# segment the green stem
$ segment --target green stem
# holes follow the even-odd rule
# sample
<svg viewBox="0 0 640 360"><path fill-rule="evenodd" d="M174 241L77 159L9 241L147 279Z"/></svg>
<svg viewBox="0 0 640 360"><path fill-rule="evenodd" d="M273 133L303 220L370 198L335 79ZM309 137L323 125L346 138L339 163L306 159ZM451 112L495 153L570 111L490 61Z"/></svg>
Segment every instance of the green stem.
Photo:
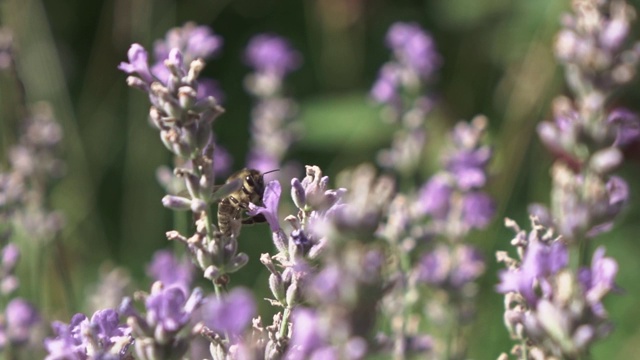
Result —
<svg viewBox="0 0 640 360"><path fill-rule="evenodd" d="M282 321L279 332L279 336L280 338L284 338L286 334L288 326L288 324L291 312L291 307L286 307L284 311Z"/></svg>

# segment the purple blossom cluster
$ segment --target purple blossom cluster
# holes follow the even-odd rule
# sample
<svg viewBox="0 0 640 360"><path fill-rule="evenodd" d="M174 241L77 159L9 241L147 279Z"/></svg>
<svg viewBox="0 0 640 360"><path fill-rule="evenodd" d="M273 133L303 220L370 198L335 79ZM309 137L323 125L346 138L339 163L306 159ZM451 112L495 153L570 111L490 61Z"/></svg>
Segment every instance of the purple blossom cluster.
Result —
<svg viewBox="0 0 640 360"><path fill-rule="evenodd" d="M639 116L626 109L610 107L611 98L620 86L633 78L640 56L640 43L628 45L628 36L635 11L625 1L583 0L571 3L573 12L564 16L556 44L556 57L565 68L566 80L574 97L557 97L553 105L554 120L539 124L538 132L542 141L557 158L551 169L553 179L550 207L534 203L529 209L532 216L533 230L528 234L508 219L506 224L518 233L511 243L517 247L518 259L510 258L506 252L498 252L498 260L506 264L507 269L501 272L497 290L505 295L505 323L513 339L521 341L510 352L520 358L544 359L559 358L581 358L589 355L594 342L608 335L612 328L601 300L616 287L614 281L618 268L616 260L605 256L605 247L596 248L589 265L589 248L595 237L609 231L629 200L629 184L613 172L624 162L623 148L638 140ZM572 253L578 257L578 266L568 261ZM504 353L500 359L508 359Z"/></svg>
<svg viewBox="0 0 640 360"><path fill-rule="evenodd" d="M56 337L45 339L44 346L48 353L46 360L52 360L71 359L76 360L99 359L129 359L128 351L133 342L130 327L121 323L119 313L112 309L105 309L94 313L90 319L83 314L79 313L73 316L69 324L58 322L52 324Z"/></svg>
<svg viewBox="0 0 640 360"><path fill-rule="evenodd" d="M215 55L221 45L221 39L206 27L196 27L191 23L182 28L170 31L165 41L156 43L157 57L166 57L162 63L169 73L166 81L152 74L147 61L148 56L143 47L137 44L132 45L128 53L129 63L122 62L118 68L131 75L127 80L129 85L148 93L151 104L150 117L152 123L160 132L160 137L165 147L180 159L173 173L187 191L185 195L169 194L162 199L163 206L176 210L192 210L197 229L191 237L187 237L176 231L167 232L168 239L181 241L185 244L194 262L204 271L205 277L213 281L218 289L227 281L227 274L234 272L246 264L246 255L237 251L237 234L221 234L213 224L210 206L242 187L239 180L216 189L215 176L217 159L212 123L224 111L213 96L200 97L199 92L199 76L205 65L203 57ZM165 177L166 190L175 190L176 186Z"/></svg>
<svg viewBox="0 0 640 360"><path fill-rule="evenodd" d="M541 123L538 127L538 132L543 142L558 158L552 170L553 186L550 210L536 205L536 214L542 219L549 219L567 241L577 242L593 237L611 228L613 221L623 208L629 196L628 186L625 180L612 174L624 161L623 148L638 140L640 117L625 108L610 108L609 103L614 93L623 84L631 80L640 57L640 43L627 45L631 21L635 15L634 9L623 1L605 1L585 0L574 3L573 13L565 15L562 29L557 37L556 54L559 61L565 66L567 81L575 99L559 96L554 103L554 120Z"/></svg>
<svg viewBox="0 0 640 360"><path fill-rule="evenodd" d="M297 106L293 99L284 96L284 80L287 75L298 68L302 61L301 55L293 48L285 38L272 34L260 34L253 37L249 42L245 51L245 63L254 70L245 78L245 86L248 92L256 99L251 114L251 144L247 161L247 166L263 172L281 168L286 151L296 139L300 130L297 124L292 121L297 112Z"/></svg>
<svg viewBox="0 0 640 360"><path fill-rule="evenodd" d="M140 294L140 298L144 301L145 312L141 313L133 305L132 299L124 298L120 311L127 319L127 324L130 328L131 335L135 340L134 345L137 358L146 360L179 358L185 354L189 348L191 339L199 333L190 323L194 312L201 305L203 294L199 287L187 294L181 286L165 286L159 282L155 282L149 294Z"/></svg>
<svg viewBox="0 0 640 360"><path fill-rule="evenodd" d="M487 226L495 214L495 206L493 201L482 189L487 183L487 167L491 157L492 151L490 147L481 142L486 129L487 121L486 117L478 116L469 124L461 122L457 124L452 132L450 149L445 150L443 158L444 169L431 177L420 189L418 195L417 211L430 217L433 221L433 232L447 234L455 242L456 238L462 237L472 229L481 229Z"/></svg>
<svg viewBox="0 0 640 360"><path fill-rule="evenodd" d="M100 293L106 299L120 298L119 306L101 306L90 318L79 312L68 323L52 322L53 332L43 341L47 359L155 360L174 359L365 359L374 357L463 359L467 357L467 326L474 320L478 280L486 270L483 253L469 241L472 232L486 229L496 213L496 204L486 191L493 151L485 142L488 121L483 115L456 125L442 154L441 168L421 185L421 159L427 139L426 117L436 103L427 91L443 62L430 35L417 24L398 22L391 26L385 39L393 58L382 67L370 95L399 127L390 148L380 152L376 160L384 173L367 163L342 171L332 180L317 166L306 166L304 178L281 174L289 183L293 213L282 217L282 181L263 182L264 171L286 168L285 152L296 139L295 102L284 95L284 78L300 67L303 58L284 38L271 34L259 35L250 40L243 59L253 70L245 79L246 90L255 97L248 164L260 173L260 183L248 175L222 183L216 178L231 162L217 143L212 125L225 110L218 104L222 95L209 80L200 77L206 61L220 54L223 40L209 28L191 23L171 30L154 45L154 62L149 63L149 54L140 44L133 44L119 69L128 74L127 84L147 94L151 105L149 119L166 148L175 156L173 166L158 170L158 177L167 192L161 203L171 210L191 212L192 226L166 232L166 237L185 246L182 257L166 249L156 253L146 271L153 283L149 292L130 293L119 275L106 282L118 291ZM640 56L640 44L627 45L634 10L622 0L574 0L574 14L566 15L556 45L557 58L565 66L572 97L558 98L554 104L554 119L537 128L543 142L557 157L551 172L553 179L550 206L530 206L532 231L523 231L512 219L505 222L517 235L511 240L516 256L500 251L496 259L505 265L495 290L505 296L504 323L515 344L510 353L521 359L576 359L588 357L594 344L613 330L603 302L608 294L617 291L618 263L601 246L590 254L588 244L611 228L629 200L629 185L613 172L624 162L623 149L640 137L640 117L626 109L607 106L620 85L630 81ZM47 184L65 170L55 154L63 133L45 106L27 116L16 147L9 152L9 171L0 170L0 292L7 305L0 313L0 349L11 355L33 341L42 316L29 301L11 296L19 285L15 270L21 253L12 239L14 228L24 227L29 235L44 242L60 233L62 219L45 206ZM272 319L262 319L254 292L240 287L231 288L230 276L251 261L238 242L244 224L266 221L275 250L259 257L268 272L269 298L265 299L275 310ZM0 69L11 65L11 48L0 33ZM221 210L215 223L213 208L233 210L228 231L224 230ZM197 272L210 282L213 292L194 286Z"/></svg>
<svg viewBox="0 0 640 360"><path fill-rule="evenodd" d="M451 132L450 143L443 153L443 168L421 186L395 194L386 212L386 218L376 232L394 249L391 255L399 264L393 273L393 286L384 303L386 314L403 325L395 328L393 333L394 353L398 356L408 356L420 351L430 351L435 358L451 356L463 357L466 350L463 328L472 321L474 312L474 301L477 290L475 282L485 271L484 257L477 248L465 241L471 231L486 228L495 213L494 201L482 190L487 182L487 166L491 156L491 149L482 142L486 127L486 118L478 116L470 123L459 122ZM420 321L420 329L430 329L430 336L414 328L409 328L407 324ZM459 332L445 333L442 328L459 329ZM426 344L432 345L413 348L409 344ZM413 309L431 309L428 311L417 311Z"/></svg>
<svg viewBox="0 0 640 360"><path fill-rule="evenodd" d="M431 36L415 23L407 23L397 22L392 25L386 34L386 44L393 53L393 58L382 66L379 72L378 78L369 93L374 101L384 106L386 114L385 118L393 122L399 122L403 125L394 134L391 148L380 151L378 157L378 162L381 166L393 169L407 178L418 168L426 139L425 124L425 118L432 109L434 101L431 95L427 94L427 87L432 81L441 64L441 60Z"/></svg>
<svg viewBox="0 0 640 360"><path fill-rule="evenodd" d="M497 252L498 261L505 263L508 268L499 272L500 282L496 288L498 292L505 294L505 307L504 322L512 338L521 340L523 345L515 345L511 353L521 357L527 353L532 358L579 358L587 355L592 344L610 333L612 326L602 303L602 299L617 288L614 282L618 269L617 261L604 255L605 251L604 247L599 247L594 253L590 266L584 266L575 271L569 267L569 249L562 239L539 223L537 219L532 217L532 231L528 233L520 229L514 221L507 220L506 225L516 231L516 237L510 242L517 248L518 258L513 260L506 252Z"/></svg>

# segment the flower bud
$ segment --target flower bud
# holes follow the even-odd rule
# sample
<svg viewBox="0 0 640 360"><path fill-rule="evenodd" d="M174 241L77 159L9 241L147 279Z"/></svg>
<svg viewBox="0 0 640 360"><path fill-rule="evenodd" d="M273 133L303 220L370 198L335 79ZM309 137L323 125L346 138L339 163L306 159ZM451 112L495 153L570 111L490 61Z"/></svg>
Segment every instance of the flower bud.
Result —
<svg viewBox="0 0 640 360"><path fill-rule="evenodd" d="M297 178L293 178L291 182L291 196L293 201L297 208L302 210L305 208L306 204L305 190L300 182Z"/></svg>
<svg viewBox="0 0 640 360"><path fill-rule="evenodd" d="M620 165L623 159L623 155L619 149L614 147L603 149L598 151L591 157L589 165L595 171L600 174L606 174L611 172Z"/></svg>
<svg viewBox="0 0 640 360"><path fill-rule="evenodd" d="M171 195L167 195L162 198L162 203L164 207L174 210L181 211L192 209L192 200L179 196Z"/></svg>

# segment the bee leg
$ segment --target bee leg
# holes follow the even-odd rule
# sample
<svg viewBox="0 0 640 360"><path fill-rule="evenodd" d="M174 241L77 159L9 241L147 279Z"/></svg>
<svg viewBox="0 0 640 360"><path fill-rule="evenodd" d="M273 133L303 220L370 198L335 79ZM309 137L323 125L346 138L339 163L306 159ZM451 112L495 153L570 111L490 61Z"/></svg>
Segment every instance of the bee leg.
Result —
<svg viewBox="0 0 640 360"><path fill-rule="evenodd" d="M252 217L247 218L242 220L242 224L247 225L255 224L258 223L262 223L266 222L266 218L261 214L259 214Z"/></svg>

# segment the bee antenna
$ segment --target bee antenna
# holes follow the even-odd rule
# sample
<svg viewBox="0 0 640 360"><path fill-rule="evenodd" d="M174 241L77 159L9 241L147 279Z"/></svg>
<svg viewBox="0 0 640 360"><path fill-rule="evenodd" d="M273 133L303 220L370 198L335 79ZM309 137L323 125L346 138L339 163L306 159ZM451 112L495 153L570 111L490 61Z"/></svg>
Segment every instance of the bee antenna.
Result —
<svg viewBox="0 0 640 360"><path fill-rule="evenodd" d="M281 170L279 169L275 169L273 170L267 171L261 174L263 175L274 172Z"/></svg>

